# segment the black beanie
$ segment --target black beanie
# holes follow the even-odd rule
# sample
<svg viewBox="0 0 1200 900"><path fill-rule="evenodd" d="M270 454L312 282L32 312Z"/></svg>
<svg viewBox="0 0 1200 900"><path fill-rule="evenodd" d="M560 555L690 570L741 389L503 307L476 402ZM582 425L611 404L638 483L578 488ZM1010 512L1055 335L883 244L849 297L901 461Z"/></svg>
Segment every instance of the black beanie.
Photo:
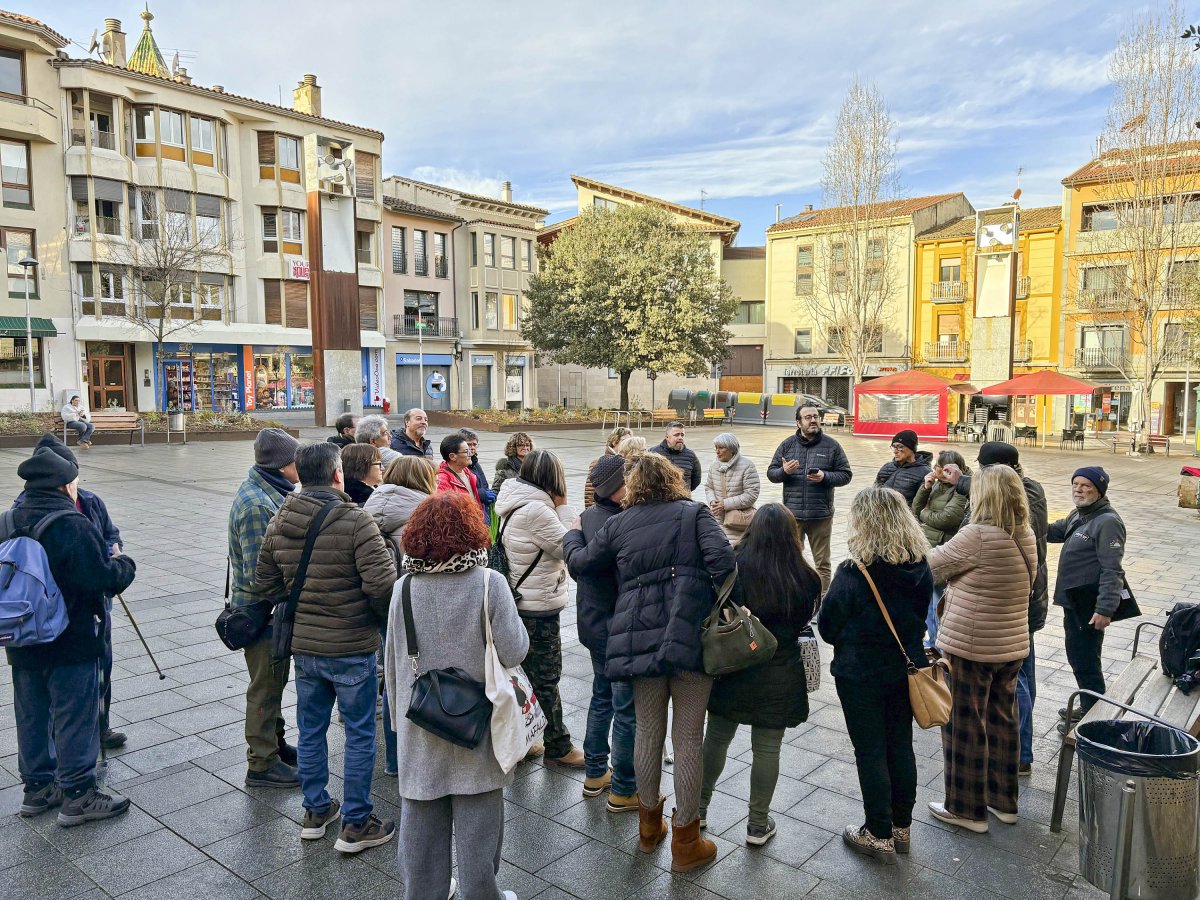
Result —
<svg viewBox="0 0 1200 900"><path fill-rule="evenodd" d="M978 455L978 461L981 466L998 465L1005 465L1012 468L1019 464L1019 452L1015 446L1004 441L990 441L983 443L980 447Z"/></svg>
<svg viewBox="0 0 1200 900"><path fill-rule="evenodd" d="M48 447L40 447L33 455L18 466L17 475L25 481L26 491L55 489L75 481L79 474L78 466L64 458Z"/></svg>
<svg viewBox="0 0 1200 900"><path fill-rule="evenodd" d="M916 453L918 446L918 437L914 430L907 429L899 432L893 437L891 443L899 443Z"/></svg>
<svg viewBox="0 0 1200 900"><path fill-rule="evenodd" d="M1091 482L1099 493L1101 497L1105 497L1110 483L1110 478L1103 468L1098 466L1087 466L1079 468L1075 471L1072 477L1072 481L1076 478L1081 477Z"/></svg>
<svg viewBox="0 0 1200 900"><path fill-rule="evenodd" d="M50 449L61 457L74 465L78 466L78 462L77 458L67 445L63 444L57 436L52 433L46 433L39 441L35 447L35 450L45 447Z"/></svg>
<svg viewBox="0 0 1200 900"><path fill-rule="evenodd" d="M624 468L625 460L621 455L611 454L599 458L593 468L589 477L592 483L596 496L607 499L619 490L624 484Z"/></svg>

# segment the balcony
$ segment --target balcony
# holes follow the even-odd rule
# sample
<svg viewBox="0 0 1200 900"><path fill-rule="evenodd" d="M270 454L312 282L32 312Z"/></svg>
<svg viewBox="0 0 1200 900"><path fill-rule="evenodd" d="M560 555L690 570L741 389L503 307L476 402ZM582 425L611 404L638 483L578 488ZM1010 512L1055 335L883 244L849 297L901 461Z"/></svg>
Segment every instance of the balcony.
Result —
<svg viewBox="0 0 1200 900"><path fill-rule="evenodd" d="M1021 276L1017 278L1016 293L1016 299L1024 299L1028 298L1030 292L1031 280L1030 276Z"/></svg>
<svg viewBox="0 0 1200 900"><path fill-rule="evenodd" d="M1033 357L1033 340L1018 340L1014 340L1012 360L1015 363L1028 363Z"/></svg>
<svg viewBox="0 0 1200 900"><path fill-rule="evenodd" d="M436 317L430 316L420 317L413 315L394 315L394 335L398 337L416 337L423 333L423 337L427 339L454 339L459 337L459 329L457 317Z"/></svg>
<svg viewBox="0 0 1200 900"><path fill-rule="evenodd" d="M942 341L924 344L924 359L929 364L940 364L963 363L969 360L970 345L969 341L955 341Z"/></svg>
<svg viewBox="0 0 1200 900"><path fill-rule="evenodd" d="M1093 310L1122 309L1127 305L1127 299L1120 290L1108 288L1100 289L1082 289L1077 294L1077 305L1082 308Z"/></svg>
<svg viewBox="0 0 1200 900"><path fill-rule="evenodd" d="M118 298L81 298L81 311L84 316L97 316L97 305L99 305L99 315L105 317L125 317L128 313L128 308L125 300Z"/></svg>
<svg viewBox="0 0 1200 900"><path fill-rule="evenodd" d="M1076 348L1074 352L1074 365L1076 369L1088 371L1117 371L1119 362L1126 356L1126 348L1122 346L1116 347L1100 347Z"/></svg>
<svg viewBox="0 0 1200 900"><path fill-rule="evenodd" d="M117 138L114 132L94 128L90 129L92 149L102 149L115 151L117 147ZM86 146L85 129L71 129L71 146Z"/></svg>
<svg viewBox="0 0 1200 900"><path fill-rule="evenodd" d="M965 299L967 292L967 284L963 281L940 281L930 283L929 300L933 303L959 303Z"/></svg>
<svg viewBox="0 0 1200 900"><path fill-rule="evenodd" d="M58 119L53 109L48 105L32 97L16 98L0 98L0 136L38 142L51 143L60 140Z"/></svg>
<svg viewBox="0 0 1200 900"><path fill-rule="evenodd" d="M94 234L101 235L118 236L122 234L119 217L97 216L93 217L85 216L75 216L75 236L85 235L93 231L94 222Z"/></svg>

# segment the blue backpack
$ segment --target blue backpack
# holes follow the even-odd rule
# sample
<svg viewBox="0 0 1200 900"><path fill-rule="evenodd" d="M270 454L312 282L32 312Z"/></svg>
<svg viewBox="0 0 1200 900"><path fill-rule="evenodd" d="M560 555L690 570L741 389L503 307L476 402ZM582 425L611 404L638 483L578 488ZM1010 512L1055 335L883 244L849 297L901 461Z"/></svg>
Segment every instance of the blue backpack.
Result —
<svg viewBox="0 0 1200 900"><path fill-rule="evenodd" d="M0 647L24 647L52 642L63 632L69 622L64 598L51 573L47 556L40 542L42 534L55 521L66 516L79 515L76 510L59 510L44 516L25 536L19 535L15 522L15 510L10 509L0 517L0 632Z"/></svg>

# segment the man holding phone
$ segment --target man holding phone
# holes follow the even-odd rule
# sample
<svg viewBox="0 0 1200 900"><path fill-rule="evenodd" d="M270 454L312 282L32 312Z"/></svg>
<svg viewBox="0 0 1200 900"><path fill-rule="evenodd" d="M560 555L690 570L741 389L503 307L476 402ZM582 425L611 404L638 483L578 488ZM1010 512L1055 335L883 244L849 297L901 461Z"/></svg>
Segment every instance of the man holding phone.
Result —
<svg viewBox="0 0 1200 900"><path fill-rule="evenodd" d="M838 442L823 432L820 422L821 411L812 406L802 406L796 412L797 432L783 441L776 451L767 471L768 481L783 484L783 502L796 518L802 537L806 539L824 590L828 588L831 579L830 542L832 527L834 489L851 482L852 472L846 454Z"/></svg>

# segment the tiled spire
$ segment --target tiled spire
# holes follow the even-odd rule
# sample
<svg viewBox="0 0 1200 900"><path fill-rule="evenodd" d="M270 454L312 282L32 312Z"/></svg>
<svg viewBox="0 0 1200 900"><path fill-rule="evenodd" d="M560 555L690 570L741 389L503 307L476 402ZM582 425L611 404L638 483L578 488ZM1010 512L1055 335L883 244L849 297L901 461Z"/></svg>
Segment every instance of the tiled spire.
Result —
<svg viewBox="0 0 1200 900"><path fill-rule="evenodd" d="M145 9L140 15L145 23L143 32L127 64L127 68L132 71L164 78L170 78L171 74L159 49L152 33L150 23L154 17L150 12L147 4Z"/></svg>

